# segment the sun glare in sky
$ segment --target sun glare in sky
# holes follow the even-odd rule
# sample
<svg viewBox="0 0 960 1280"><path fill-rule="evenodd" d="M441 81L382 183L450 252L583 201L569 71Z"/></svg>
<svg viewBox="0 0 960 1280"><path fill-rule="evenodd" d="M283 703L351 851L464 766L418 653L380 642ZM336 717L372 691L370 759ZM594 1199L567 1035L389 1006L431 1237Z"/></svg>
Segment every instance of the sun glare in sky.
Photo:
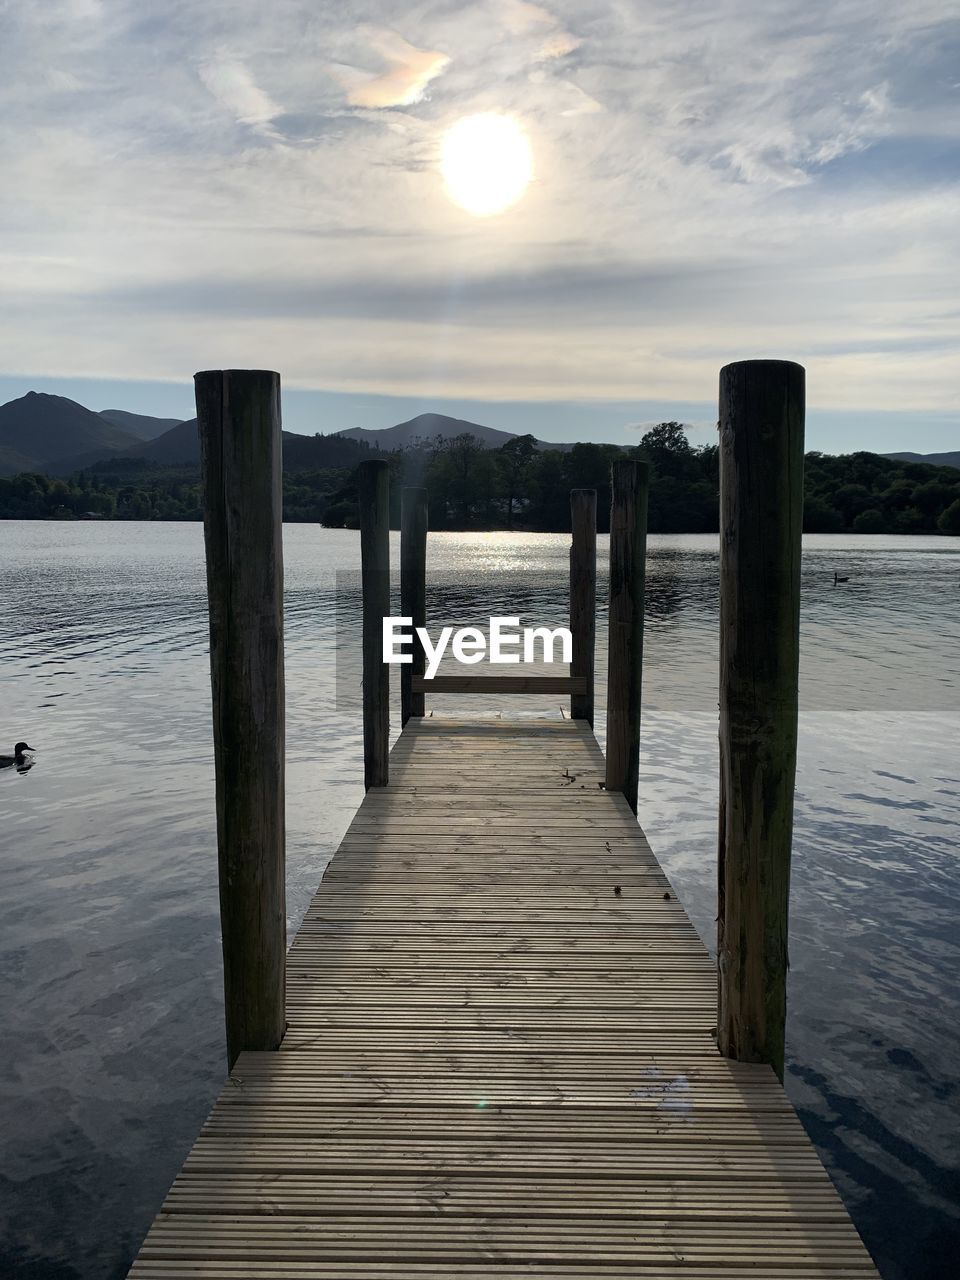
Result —
<svg viewBox="0 0 960 1280"><path fill-rule="evenodd" d="M532 152L528 137L514 118L496 113L483 113L462 118L447 131L442 142L441 169L449 196L457 204L474 216L485 217L503 212L521 199L532 177Z"/></svg>

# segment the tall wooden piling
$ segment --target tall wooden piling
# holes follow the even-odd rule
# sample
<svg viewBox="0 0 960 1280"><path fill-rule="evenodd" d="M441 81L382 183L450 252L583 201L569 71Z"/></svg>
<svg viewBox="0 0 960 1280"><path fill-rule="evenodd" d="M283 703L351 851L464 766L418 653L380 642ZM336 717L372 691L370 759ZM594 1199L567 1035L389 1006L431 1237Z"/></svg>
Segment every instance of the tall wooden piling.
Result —
<svg viewBox="0 0 960 1280"><path fill-rule="evenodd" d="M201 453L210 638L219 870L227 1048L230 1067L243 1050L276 1050L285 1031L284 702L281 437L279 374L258 369L197 372L195 382Z"/></svg>
<svg viewBox="0 0 960 1280"><path fill-rule="evenodd" d="M383 618L390 615L389 502L389 464L384 460L372 459L359 463L358 488L361 541L362 627L364 774L365 788L386 786L388 782L389 729L389 665L383 662Z"/></svg>
<svg viewBox="0 0 960 1280"><path fill-rule="evenodd" d="M596 622L596 525L597 493L591 489L575 489L570 493L572 541L570 553L570 627L572 642L571 676L586 679L584 693L572 693L570 701L570 718L587 720L592 729L594 722L594 689Z"/></svg>
<svg viewBox="0 0 960 1280"><path fill-rule="evenodd" d="M633 811L637 812L643 651L644 591L649 465L642 461L622 460L613 463L611 470L610 562L608 668L605 789L624 793Z"/></svg>
<svg viewBox="0 0 960 1280"><path fill-rule="evenodd" d="M416 634L416 628L426 626L426 549L428 518L428 497L426 488L404 487L401 498L401 615L411 618L414 631L411 649L412 663L400 665L401 693L401 722L404 726L411 717L422 717L425 713L425 694L421 691L414 691L412 687L414 676L423 678L425 668L425 656L423 648Z"/></svg>
<svg viewBox="0 0 960 1280"><path fill-rule="evenodd" d="M783 1079L789 883L797 738L800 591L805 388L803 367L785 361L748 361L727 365L720 374L720 777L718 954L719 968L719 1045L725 1055L742 1060L769 1062Z"/></svg>

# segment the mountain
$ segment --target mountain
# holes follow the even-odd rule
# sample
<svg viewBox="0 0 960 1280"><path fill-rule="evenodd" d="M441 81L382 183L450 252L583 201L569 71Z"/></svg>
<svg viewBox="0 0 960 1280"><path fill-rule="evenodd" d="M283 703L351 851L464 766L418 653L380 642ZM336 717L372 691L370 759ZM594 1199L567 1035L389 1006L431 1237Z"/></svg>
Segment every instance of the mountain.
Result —
<svg viewBox="0 0 960 1280"><path fill-rule="evenodd" d="M147 441L155 439L184 420L176 418L160 418L114 409L100 410L100 416L113 424L130 433L139 439Z"/></svg>
<svg viewBox="0 0 960 1280"><path fill-rule="evenodd" d="M157 437L148 441L141 441L127 448L124 452L125 457L143 459L164 465L193 464L199 466L200 460L199 439L197 418L176 423Z"/></svg>
<svg viewBox="0 0 960 1280"><path fill-rule="evenodd" d="M922 454L911 452L904 452L892 453L881 455L887 458L903 461L938 466L960 468L960 451L953 451L944 453Z"/></svg>
<svg viewBox="0 0 960 1280"><path fill-rule="evenodd" d="M337 435L366 443L372 447L387 451L416 447L420 445L430 446L439 438L446 441L465 434L472 435L487 448L499 448L516 437L517 433L509 432L436 413L425 413L387 429L350 428L340 431ZM550 444L537 440L538 448L569 451L571 444Z"/></svg>
<svg viewBox="0 0 960 1280"><path fill-rule="evenodd" d="M354 466L367 452L367 446L355 440L334 434L309 436L286 431L282 433L283 449L284 470L319 470L330 468ZM197 419L193 418L175 425L154 440L138 443L126 449L121 456L130 459L143 459L152 463L166 465L200 465L200 451Z"/></svg>
<svg viewBox="0 0 960 1280"><path fill-rule="evenodd" d="M369 453L369 446L363 442L341 434L315 435L311 436L285 431L282 438L283 464L285 472L353 467Z"/></svg>
<svg viewBox="0 0 960 1280"><path fill-rule="evenodd" d="M20 473L34 471L38 469L36 460L8 447L0 446L0 476L7 475L15 475Z"/></svg>
<svg viewBox="0 0 960 1280"><path fill-rule="evenodd" d="M26 469L41 471L59 468L60 459L91 454L101 458L120 453L137 441L135 436L72 400L44 393L29 392L24 396L0 406L0 470L8 474Z"/></svg>

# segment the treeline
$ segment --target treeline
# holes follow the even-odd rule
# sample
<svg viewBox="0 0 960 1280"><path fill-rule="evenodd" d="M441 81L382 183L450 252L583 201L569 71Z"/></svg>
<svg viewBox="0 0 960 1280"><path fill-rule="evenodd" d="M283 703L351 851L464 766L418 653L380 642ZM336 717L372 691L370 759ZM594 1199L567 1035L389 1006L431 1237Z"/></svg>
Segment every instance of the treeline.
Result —
<svg viewBox="0 0 960 1280"><path fill-rule="evenodd" d="M95 466L68 479L54 479L42 474L26 473L0 479L0 519L110 519L196 521L203 519L200 480L197 468L146 463L142 460L115 460ZM356 500L337 510L337 493L350 483L351 469L301 470L283 474L284 519L291 522L325 523L329 512L332 516L331 524L342 525L356 510Z"/></svg>
<svg viewBox="0 0 960 1280"><path fill-rule="evenodd" d="M657 424L634 448L579 443L567 451L537 449L532 437L519 437L497 450L484 450L473 437L464 436L431 450L410 451L390 456L394 495L404 483L425 485L429 495L431 529L519 528L560 532L569 528L569 489L578 487L598 489L598 525L605 531L610 505L609 472L612 460L625 456L645 459L652 465L648 523L651 532L714 532L718 530L719 457L717 444L693 447L677 422ZM839 456L810 453L806 456L804 529L809 532L898 533L960 533L960 470L900 461L865 452ZM348 525L356 522L355 487L347 489L350 511L341 494L340 508Z"/></svg>
<svg viewBox="0 0 960 1280"><path fill-rule="evenodd" d="M809 532L897 533L931 533L960 534L960 470L888 459L868 452L832 456L814 452L806 455L804 529Z"/></svg>
<svg viewBox="0 0 960 1280"><path fill-rule="evenodd" d="M111 463L111 472L101 472L95 467L67 479L53 478L43 474L26 473L0 478L0 517L19 519L96 518L150 520L202 520L199 479L195 469L170 467L139 461L132 466L119 462Z"/></svg>
<svg viewBox="0 0 960 1280"><path fill-rule="evenodd" d="M508 529L563 531L569 528L569 491L576 486L598 490L598 522L604 531L610 504L609 477L611 461L624 456L645 458L652 467L648 528L653 532L716 532L718 528L718 446L692 447L677 422L655 426L632 448L579 442L567 450L539 449L531 436L517 437L498 449L486 449L470 434L422 448L382 455L390 463L395 526L399 523L400 489L405 485L422 485L428 489L430 527L435 530ZM811 453L806 456L804 528L808 532L960 534L960 469L899 461L863 452L839 456ZM128 459L100 463L66 480L28 473L0 479L0 518L98 518L152 520L201 520L200 478L195 467L174 467ZM289 460L285 441L284 520L352 528L358 524L356 466L298 467Z"/></svg>
<svg viewBox="0 0 960 1280"><path fill-rule="evenodd" d="M399 490L406 485L421 485L428 490L430 528L439 530L516 529L560 532L569 528L569 495L571 488L595 488L598 495L598 526L606 531L610 504L610 466L615 459L633 456L646 458L653 466L649 514L650 530L668 532L707 532L717 530L718 463L716 446L695 449L687 441L679 423L663 423L643 436L639 448L578 442L565 450L540 449L531 435L517 437L498 449L485 449L473 436L464 435L429 448L411 449L386 456L391 466L391 492L395 501L394 522L399 516ZM344 523L356 523L355 485L346 491L354 506Z"/></svg>

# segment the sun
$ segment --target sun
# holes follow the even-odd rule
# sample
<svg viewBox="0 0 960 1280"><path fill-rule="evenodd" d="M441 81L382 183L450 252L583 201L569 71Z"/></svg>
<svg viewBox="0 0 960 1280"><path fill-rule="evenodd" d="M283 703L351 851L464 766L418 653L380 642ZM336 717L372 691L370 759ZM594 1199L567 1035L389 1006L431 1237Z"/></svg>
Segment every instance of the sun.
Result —
<svg viewBox="0 0 960 1280"><path fill-rule="evenodd" d="M474 216L485 217L503 212L521 199L532 177L533 167L530 141L518 122L511 116L490 112L464 117L451 126L442 140L441 170L449 196L457 204Z"/></svg>

